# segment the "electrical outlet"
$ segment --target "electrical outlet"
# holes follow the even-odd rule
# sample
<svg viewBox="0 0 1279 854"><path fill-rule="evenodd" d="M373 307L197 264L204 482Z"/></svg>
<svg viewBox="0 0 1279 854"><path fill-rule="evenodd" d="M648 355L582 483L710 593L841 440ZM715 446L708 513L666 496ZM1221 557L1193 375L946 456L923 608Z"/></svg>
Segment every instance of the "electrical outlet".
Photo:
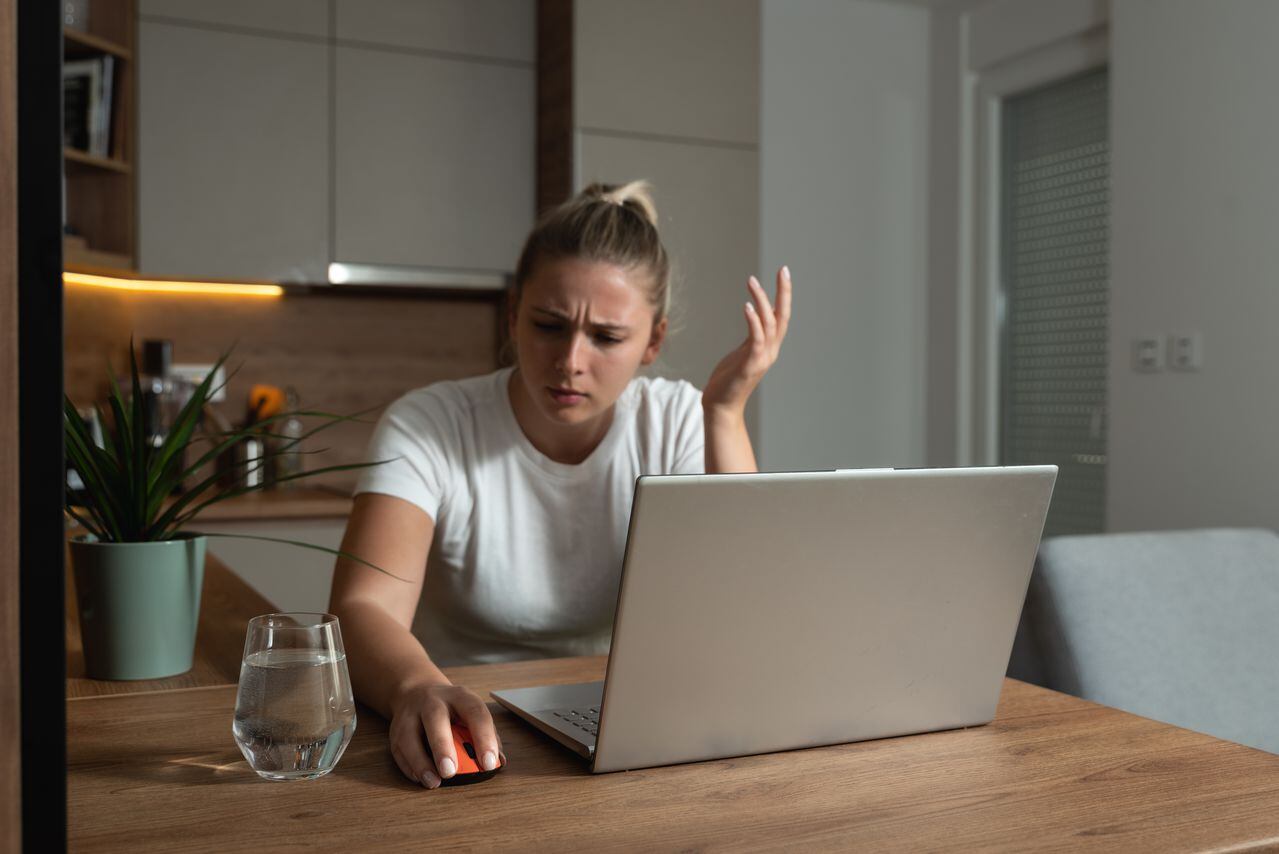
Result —
<svg viewBox="0 0 1279 854"><path fill-rule="evenodd" d="M1199 332L1193 333L1174 333L1169 336L1168 343L1168 363L1171 370L1184 371L1195 371L1201 368L1203 355L1202 336Z"/></svg>
<svg viewBox="0 0 1279 854"><path fill-rule="evenodd" d="M170 370L170 374L173 378L187 381L194 385L199 385L213 368L213 364L172 364ZM217 403L226 400L225 379L225 367L219 367L212 384L212 389L217 390L209 397L209 402Z"/></svg>
<svg viewBox="0 0 1279 854"><path fill-rule="evenodd" d="M1164 356L1164 341L1161 335L1146 335L1133 340L1133 369L1140 372L1155 372L1162 371L1165 365Z"/></svg>

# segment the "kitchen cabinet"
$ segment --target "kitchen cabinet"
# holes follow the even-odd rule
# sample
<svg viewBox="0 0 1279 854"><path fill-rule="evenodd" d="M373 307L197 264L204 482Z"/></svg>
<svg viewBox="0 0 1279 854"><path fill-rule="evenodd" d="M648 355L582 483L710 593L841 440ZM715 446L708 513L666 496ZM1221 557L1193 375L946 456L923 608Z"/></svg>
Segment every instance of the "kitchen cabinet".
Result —
<svg viewBox="0 0 1279 854"><path fill-rule="evenodd" d="M328 36L330 0L229 0L139 0L138 13L144 19L191 23L270 31L279 33L324 38Z"/></svg>
<svg viewBox="0 0 1279 854"><path fill-rule="evenodd" d="M461 58L500 58L533 64L536 60L535 29L536 4L531 0L335 0L335 35L340 42L426 50Z"/></svg>
<svg viewBox="0 0 1279 854"><path fill-rule="evenodd" d="M436 0L432 2L284 0L277 4L143 0L138 37L147 60L140 68L139 266L145 273L212 278L243 278L315 283L327 281L329 262L457 269L479 273L510 271L535 213L535 4L530 0Z"/></svg>
<svg viewBox="0 0 1279 854"><path fill-rule="evenodd" d="M326 276L329 245L328 192L328 47L323 43L143 20L139 25L140 51L146 58L140 82L139 265L144 272L172 276L309 281L320 281Z"/></svg>
<svg viewBox="0 0 1279 854"><path fill-rule="evenodd" d="M584 130L606 129L613 134L678 137L723 145L755 147L759 134L759 6L735 0L636 3L631 0L591 0L574 3L574 108L576 124Z"/></svg>
<svg viewBox="0 0 1279 854"><path fill-rule="evenodd" d="M512 271L523 239L534 220L535 126L535 72L531 66L445 59L429 55L339 46L336 53L335 260L344 262Z"/></svg>

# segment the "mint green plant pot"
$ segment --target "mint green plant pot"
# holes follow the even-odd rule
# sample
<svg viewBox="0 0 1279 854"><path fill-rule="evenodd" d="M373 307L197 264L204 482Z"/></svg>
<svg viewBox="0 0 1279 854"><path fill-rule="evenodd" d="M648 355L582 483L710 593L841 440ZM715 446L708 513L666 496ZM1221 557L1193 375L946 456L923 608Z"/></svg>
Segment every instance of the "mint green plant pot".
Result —
<svg viewBox="0 0 1279 854"><path fill-rule="evenodd" d="M198 621L207 539L199 536L164 541L133 543L98 543L90 537L76 537L70 544L87 677L96 679L121 680L152 679L178 675L191 669Z"/></svg>

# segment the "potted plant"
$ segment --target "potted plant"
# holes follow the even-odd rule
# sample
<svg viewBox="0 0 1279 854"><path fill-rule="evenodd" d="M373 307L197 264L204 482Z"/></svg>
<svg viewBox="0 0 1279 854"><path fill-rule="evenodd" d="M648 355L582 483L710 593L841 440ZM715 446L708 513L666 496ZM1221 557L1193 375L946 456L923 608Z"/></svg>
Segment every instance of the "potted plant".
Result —
<svg viewBox="0 0 1279 854"><path fill-rule="evenodd" d="M153 443L147 435L143 391L131 345L131 397L127 402L113 376L108 401L111 420L95 405L104 435L100 446L68 397L64 401L66 455L84 482L80 496L67 491L66 511L88 532L70 542L87 676L100 679L156 679L186 672L192 664L208 535L184 530L200 511L215 503L264 488L263 478L245 487L211 465L250 436L277 439L275 447L248 458L237 456L231 465L257 472L281 454L315 453L298 449L299 442L334 424L359 418L319 412L286 412L260 420L250 428L207 433L197 431L204 408L215 391L211 383L228 356L223 355L174 418L168 434ZM282 436L269 432L271 423L300 415L320 419L320 425L298 436ZM219 534L280 542L346 556L384 572L361 558L314 544L245 535ZM359 463L324 467L279 478L278 482L377 464Z"/></svg>

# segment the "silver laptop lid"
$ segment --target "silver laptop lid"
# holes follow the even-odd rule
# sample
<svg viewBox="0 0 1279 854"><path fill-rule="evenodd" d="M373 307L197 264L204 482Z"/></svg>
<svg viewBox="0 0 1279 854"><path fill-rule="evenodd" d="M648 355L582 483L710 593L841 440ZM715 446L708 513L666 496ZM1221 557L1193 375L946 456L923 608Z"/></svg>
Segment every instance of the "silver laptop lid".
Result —
<svg viewBox="0 0 1279 854"><path fill-rule="evenodd" d="M643 477L637 484L609 662L593 771L604 772L853 741L988 723L993 718L1056 475L1056 466L1006 468L890 470Z"/></svg>

